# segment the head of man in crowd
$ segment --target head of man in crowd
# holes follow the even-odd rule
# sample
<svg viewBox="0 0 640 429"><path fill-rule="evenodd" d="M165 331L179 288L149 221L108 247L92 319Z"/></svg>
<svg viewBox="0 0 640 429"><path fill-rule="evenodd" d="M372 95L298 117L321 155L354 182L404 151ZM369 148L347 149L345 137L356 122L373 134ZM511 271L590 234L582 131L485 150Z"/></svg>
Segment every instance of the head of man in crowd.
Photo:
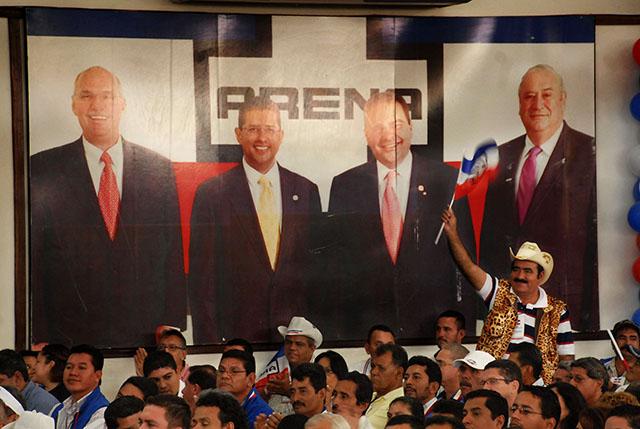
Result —
<svg viewBox="0 0 640 429"><path fill-rule="evenodd" d="M238 350L246 352L252 355L254 351L250 342L243 338L233 338L225 343L223 347L223 353L232 350Z"/></svg>
<svg viewBox="0 0 640 429"><path fill-rule="evenodd" d="M256 377L255 370L255 360L252 354L238 350L229 350L222 355L218 368L216 376L216 383L218 388L223 391L229 393L242 403L254 386Z"/></svg>
<svg viewBox="0 0 640 429"><path fill-rule="evenodd" d="M123 396L111 402L105 411L104 416L107 429L139 429L142 423L141 414L145 404L141 399L131 396Z"/></svg>
<svg viewBox="0 0 640 429"><path fill-rule="evenodd" d="M522 377L520 369L517 364L511 361L502 359L493 361L486 365L483 374L483 388L489 390L499 393L502 397L506 399L509 408L512 406L522 384Z"/></svg>
<svg viewBox="0 0 640 429"><path fill-rule="evenodd" d="M512 350L509 356L509 360L517 364L521 372L523 385L532 385L540 378L542 371L542 355L538 348L534 344L522 342L512 346Z"/></svg>
<svg viewBox="0 0 640 429"><path fill-rule="evenodd" d="M188 404L183 399L171 394L160 394L147 399L145 406L140 416L142 423L139 429L186 429L191 427L191 413Z"/></svg>
<svg viewBox="0 0 640 429"><path fill-rule="evenodd" d="M186 339L180 331L176 329L169 329L162 332L158 339L157 346L157 350L168 352L174 359L176 363L178 373L180 374L184 369L186 365L187 348L186 343Z"/></svg>
<svg viewBox="0 0 640 429"><path fill-rule="evenodd" d="M323 368L319 364L311 363L305 363L299 365L292 370L291 377L290 399L295 413L304 415L310 417L323 412L326 395L326 374Z"/></svg>
<svg viewBox="0 0 640 429"><path fill-rule="evenodd" d="M371 327L368 332L367 339L364 346L366 353L371 356L378 347L383 344L396 344L396 337L392 329L386 325L378 324Z"/></svg>
<svg viewBox="0 0 640 429"><path fill-rule="evenodd" d="M18 352L10 349L5 349L0 352L0 385L5 386L10 386L22 391L26 386L29 381L29 377L26 364Z"/></svg>
<svg viewBox="0 0 640 429"><path fill-rule="evenodd" d="M539 293L539 287L543 285L549 278L553 270L553 259L550 254L541 250L537 244L529 242L525 242L521 246L516 254L511 253L512 258L511 271L509 279L511 287L516 295L526 302L531 301L535 302L536 297Z"/></svg>
<svg viewBox="0 0 640 429"><path fill-rule="evenodd" d="M442 375L442 385L446 393L449 398L459 390L460 386L460 373L458 368L454 364L454 360L462 359L469 353L468 349L460 344L454 343L446 343L435 353L434 357L440 368Z"/></svg>
<svg viewBox="0 0 640 429"><path fill-rule="evenodd" d="M553 375L553 383L563 382L564 383L570 383L571 379L571 362L567 361L560 361Z"/></svg>
<svg viewBox="0 0 640 429"><path fill-rule="evenodd" d="M208 368L201 366L195 366L190 368L188 377L185 381L185 386L182 391L182 396L189 405L192 411L193 412L199 394L204 390L209 389L213 389L217 387L217 375Z"/></svg>
<svg viewBox="0 0 640 429"><path fill-rule="evenodd" d="M267 97L256 97L248 100L240 107L238 119L238 126L235 130L236 138L242 149L244 158L248 165L257 171L263 174L267 173L276 162L276 156L285 134L281 128L280 114L278 106Z"/></svg>
<svg viewBox="0 0 640 429"><path fill-rule="evenodd" d="M19 353L26 365L28 374L29 380L31 380L35 372L35 367L37 359L38 352L30 350L23 350L19 352Z"/></svg>
<svg viewBox="0 0 640 429"><path fill-rule="evenodd" d="M387 412L387 418L391 419L396 416L401 415L408 415L413 416L417 418L424 419L424 412L423 405L420 401L415 398L407 396L402 396L394 399L389 405Z"/></svg>
<svg viewBox="0 0 640 429"><path fill-rule="evenodd" d="M575 428L578 423L580 412L587 407L585 400L579 390L569 383L559 382L548 386L555 393L558 398L561 410L560 420L558 428L565 429Z"/></svg>
<svg viewBox="0 0 640 429"><path fill-rule="evenodd" d="M203 393L199 398L196 404L196 408L192 418L191 425L191 429L200 429L209 427L221 429L249 429L248 419L240 404L234 397L224 392L209 391Z"/></svg>
<svg viewBox="0 0 640 429"><path fill-rule="evenodd" d="M303 317L295 316L291 319L289 326L278 326L278 332L284 337L284 351L289 364L292 368L302 363L308 363L312 361L313 354L317 347L321 345L323 337L321 333L313 324Z"/></svg>
<svg viewBox="0 0 640 429"><path fill-rule="evenodd" d="M496 360L489 353L482 351L474 350L466 355L463 359L455 359L454 364L459 370L459 378L460 388L464 397L468 395L469 392L482 389L483 373L485 366L490 362Z"/></svg>
<svg viewBox="0 0 640 429"><path fill-rule="evenodd" d="M605 367L598 359L591 357L587 357L578 359L571 364L571 371L572 377L571 384L575 386L580 392L589 406L593 406L600 398L607 387L609 377Z"/></svg>
<svg viewBox="0 0 640 429"><path fill-rule="evenodd" d="M606 420L604 429L636 429L640 428L640 406L624 404L626 405L620 405L614 408L609 412Z"/></svg>
<svg viewBox="0 0 640 429"><path fill-rule="evenodd" d="M426 404L434 398L439 391L442 380L442 374L440 368L437 363L426 357L422 356L413 356L408 362L404 377L404 392L406 396L415 398L423 404Z"/></svg>
<svg viewBox="0 0 640 429"><path fill-rule="evenodd" d="M402 415L397 415L389 419L385 427L385 429L424 429L424 419L412 415L406 414L400 414Z"/></svg>
<svg viewBox="0 0 640 429"><path fill-rule="evenodd" d="M433 406L431 415L434 416L438 415L447 416L454 418L462 422L464 404L459 401L451 399L439 399Z"/></svg>
<svg viewBox="0 0 640 429"><path fill-rule="evenodd" d="M466 429L506 429L509 418L509 406L506 399L497 392L485 389L481 389L469 393L465 400L462 422Z"/></svg>
<svg viewBox="0 0 640 429"><path fill-rule="evenodd" d="M466 321L463 314L454 310L446 310L439 315L436 320L435 330L435 334L438 347L441 348L445 344L454 343L461 344L463 339L465 336L465 329Z"/></svg>
<svg viewBox="0 0 640 429"><path fill-rule="evenodd" d="M437 415L436 416L432 416L426 419L424 423L424 429L464 429L464 426L460 420L449 416Z"/></svg>
<svg viewBox="0 0 640 429"><path fill-rule="evenodd" d="M132 376L123 382L119 389L116 397L119 398L125 396L131 396L136 397L144 401L150 396L154 396L158 394L158 388L155 382L145 377L137 376Z"/></svg>
<svg viewBox="0 0 640 429"><path fill-rule="evenodd" d="M304 425L304 429L350 429L350 425L345 418L339 415L330 413L322 413L314 416L308 419Z"/></svg>
<svg viewBox="0 0 640 429"><path fill-rule="evenodd" d="M390 169L394 169L409 155L412 139L412 129L409 109L405 100L391 89L384 92L373 94L365 104L364 109L365 136L369 148L378 162Z"/></svg>
<svg viewBox="0 0 640 429"><path fill-rule="evenodd" d="M561 411L559 402L555 393L550 389L546 387L536 386L523 386L515 401L511 411L511 423L510 428L517 429L555 429L559 422Z"/></svg>
<svg viewBox="0 0 640 429"><path fill-rule="evenodd" d="M104 358L102 353L94 347L89 345L78 345L71 348L69 356L64 370L63 377L64 384L74 400L78 400L91 392L99 386L102 375L102 371L104 363Z"/></svg>
<svg viewBox="0 0 640 429"><path fill-rule="evenodd" d="M180 379L177 371L177 367L174 358L168 352L162 351L154 351L147 356L144 361L143 368L144 376L155 382L158 387L159 394L178 395L180 384Z"/></svg>
<svg viewBox="0 0 640 429"><path fill-rule="evenodd" d="M376 349L372 357L371 370L371 379L374 390L379 397L403 386L403 381L404 373L407 367L408 357L404 348L396 344L383 344Z"/></svg>
<svg viewBox="0 0 640 429"><path fill-rule="evenodd" d="M543 64L532 66L523 76L518 89L519 107L519 114L528 136L534 145L538 146L547 141L562 126L567 97L564 88L562 77L551 67Z"/></svg>
<svg viewBox="0 0 640 429"><path fill-rule="evenodd" d="M632 320L622 320L615 324L612 332L617 345L620 349L626 360L633 359L633 357L625 346L628 345L635 347L636 349L640 348L640 329ZM616 353L616 361L620 361Z"/></svg>
<svg viewBox="0 0 640 429"><path fill-rule="evenodd" d="M26 406L24 399L18 390L14 387L8 386L4 387L0 386L0 427L3 427L15 421L24 413Z"/></svg>
<svg viewBox="0 0 640 429"><path fill-rule="evenodd" d="M373 386L370 379L366 376L356 371L351 371L343 378L339 379L334 389L332 401L333 412L343 416L349 421L352 421L360 418L368 408L373 394Z"/></svg>
<svg viewBox="0 0 640 429"><path fill-rule="evenodd" d="M119 79L107 69L97 66L93 66L79 73L75 80L72 98L72 110L77 118L85 139L92 144L104 150L116 144L120 136L119 126L122 113L127 105L123 96Z"/></svg>

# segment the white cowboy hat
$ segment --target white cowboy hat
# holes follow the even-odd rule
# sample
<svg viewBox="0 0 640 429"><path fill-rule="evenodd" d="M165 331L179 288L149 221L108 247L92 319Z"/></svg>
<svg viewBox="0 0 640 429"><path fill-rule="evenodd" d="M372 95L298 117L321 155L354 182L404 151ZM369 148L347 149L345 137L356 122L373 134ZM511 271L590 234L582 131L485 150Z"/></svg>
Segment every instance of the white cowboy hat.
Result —
<svg viewBox="0 0 640 429"><path fill-rule="evenodd" d="M511 258L514 259L534 262L543 267L543 276L540 285L544 284L548 279L553 271L554 263L551 254L542 251L536 243L530 242L524 242L518 250L517 254L514 254L511 248L510 249Z"/></svg>
<svg viewBox="0 0 640 429"><path fill-rule="evenodd" d="M303 317L297 316L293 316L288 327L284 326L278 326L278 331L284 338L288 335L300 335L305 336L313 340L316 348L321 345L323 338L321 333L313 324Z"/></svg>

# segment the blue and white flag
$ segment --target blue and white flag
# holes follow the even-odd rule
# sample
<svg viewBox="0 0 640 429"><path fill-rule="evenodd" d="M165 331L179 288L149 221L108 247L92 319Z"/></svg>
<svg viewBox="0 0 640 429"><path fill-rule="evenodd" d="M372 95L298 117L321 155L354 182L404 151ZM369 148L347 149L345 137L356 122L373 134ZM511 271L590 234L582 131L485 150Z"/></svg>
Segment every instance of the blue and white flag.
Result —
<svg viewBox="0 0 640 429"><path fill-rule="evenodd" d="M465 151L460 168L457 181L454 199L462 198L472 191L476 184L480 182L482 178L487 176L491 177L497 169L499 158L499 153L497 143L492 139L488 139L479 144L472 149Z"/></svg>

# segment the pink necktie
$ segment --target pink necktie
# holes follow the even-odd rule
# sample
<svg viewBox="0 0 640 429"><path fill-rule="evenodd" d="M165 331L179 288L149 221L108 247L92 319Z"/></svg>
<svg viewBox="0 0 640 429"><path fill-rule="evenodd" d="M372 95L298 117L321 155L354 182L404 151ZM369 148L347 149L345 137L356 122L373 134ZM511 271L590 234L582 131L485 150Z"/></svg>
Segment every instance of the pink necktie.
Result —
<svg viewBox="0 0 640 429"><path fill-rule="evenodd" d="M529 152L521 172L517 196L517 205L519 217L519 224L523 224L529 207L531 202L536 185L536 159L542 150L535 145Z"/></svg>
<svg viewBox="0 0 640 429"><path fill-rule="evenodd" d="M402 215L398 198L392 184L396 177L396 171L390 171L385 178L386 184L383 196L382 212L382 216L383 231L387 248L393 264L397 263L396 262L402 233L403 225Z"/></svg>
<svg viewBox="0 0 640 429"><path fill-rule="evenodd" d="M120 198L115 174L112 168L112 160L109 154L105 151L99 159L105 164L101 175L98 196L99 205L110 238L113 242L116 232Z"/></svg>

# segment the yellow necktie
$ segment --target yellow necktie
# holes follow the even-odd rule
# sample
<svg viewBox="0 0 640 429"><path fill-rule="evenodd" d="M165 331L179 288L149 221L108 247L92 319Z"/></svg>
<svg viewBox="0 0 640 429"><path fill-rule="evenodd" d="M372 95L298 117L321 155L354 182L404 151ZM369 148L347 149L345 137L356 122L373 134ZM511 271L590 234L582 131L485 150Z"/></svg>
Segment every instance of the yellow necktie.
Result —
<svg viewBox="0 0 640 429"><path fill-rule="evenodd" d="M275 269L279 243L279 222L275 207L274 196L271 187L271 182L264 175L257 181L261 187L261 192L258 205L258 218L272 269Z"/></svg>

